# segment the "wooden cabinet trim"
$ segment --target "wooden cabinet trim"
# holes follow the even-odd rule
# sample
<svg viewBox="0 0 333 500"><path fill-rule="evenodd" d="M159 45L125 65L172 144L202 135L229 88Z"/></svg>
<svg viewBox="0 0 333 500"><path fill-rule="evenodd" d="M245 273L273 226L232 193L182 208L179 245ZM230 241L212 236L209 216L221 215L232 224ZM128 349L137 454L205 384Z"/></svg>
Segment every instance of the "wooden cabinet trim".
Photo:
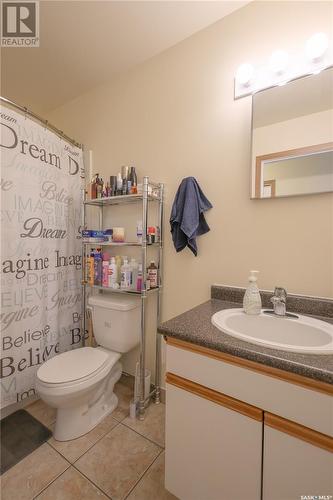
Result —
<svg viewBox="0 0 333 500"><path fill-rule="evenodd" d="M169 372L166 372L166 382L172 385L203 398L242 414L257 421L263 421L263 410L216 391L179 376Z"/></svg>
<svg viewBox="0 0 333 500"><path fill-rule="evenodd" d="M290 383L312 390L323 393L327 395L333 395L333 385L325 382L319 381L300 375L262 364L226 353L178 339L167 336L166 340L168 345L176 347L209 357L266 375Z"/></svg>
<svg viewBox="0 0 333 500"><path fill-rule="evenodd" d="M304 426L291 421L282 417L272 414L268 412L264 412L264 424L274 429L299 439L330 452L333 453L333 438Z"/></svg>

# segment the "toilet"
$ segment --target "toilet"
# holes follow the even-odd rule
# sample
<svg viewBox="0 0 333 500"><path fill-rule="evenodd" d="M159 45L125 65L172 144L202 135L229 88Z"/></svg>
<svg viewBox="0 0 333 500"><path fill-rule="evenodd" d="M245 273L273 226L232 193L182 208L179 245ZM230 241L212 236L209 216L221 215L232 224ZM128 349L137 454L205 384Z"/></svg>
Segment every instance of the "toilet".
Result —
<svg viewBox="0 0 333 500"><path fill-rule="evenodd" d="M122 372L122 366L120 362L121 355L130 351L139 344L140 334L140 298L124 295L119 296L105 292L89 297L88 302L92 309L92 320L94 334L98 347L81 347L58 355L45 362L37 371L36 387L40 396L48 405L57 409L54 438L59 441L65 441L77 438L88 432L116 408L118 404L118 398L113 392L115 383L119 380Z"/></svg>

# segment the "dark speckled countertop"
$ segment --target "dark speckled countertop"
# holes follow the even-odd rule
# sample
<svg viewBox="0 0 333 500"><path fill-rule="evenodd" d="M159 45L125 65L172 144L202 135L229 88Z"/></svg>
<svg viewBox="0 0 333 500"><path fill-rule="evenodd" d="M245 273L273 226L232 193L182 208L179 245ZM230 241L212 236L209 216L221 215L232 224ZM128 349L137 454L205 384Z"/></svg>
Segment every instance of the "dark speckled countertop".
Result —
<svg viewBox="0 0 333 500"><path fill-rule="evenodd" d="M333 355L316 355L296 353L269 348L245 342L224 333L211 324L211 316L219 310L243 306L238 302L212 298L212 299L164 323L158 329L159 333L227 353L243 358L298 374L317 380L333 384ZM333 324L333 317L313 315L311 316ZM212 296L217 295L212 288Z"/></svg>

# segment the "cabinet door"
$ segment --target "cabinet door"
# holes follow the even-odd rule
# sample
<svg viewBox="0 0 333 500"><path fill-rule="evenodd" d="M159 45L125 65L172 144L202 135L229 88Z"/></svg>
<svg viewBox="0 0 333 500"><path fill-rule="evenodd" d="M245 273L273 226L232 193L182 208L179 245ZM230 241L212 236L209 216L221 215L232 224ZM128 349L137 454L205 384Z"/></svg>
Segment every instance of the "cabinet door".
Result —
<svg viewBox="0 0 333 500"><path fill-rule="evenodd" d="M310 498L311 494L314 498L331 498L330 495L333 495L333 454L329 451L301 439L295 435L293 436L282 431L265 425L264 428L264 449L263 472L263 500L300 500L302 496Z"/></svg>
<svg viewBox="0 0 333 500"><path fill-rule="evenodd" d="M177 497L182 500L260 500L261 486L262 432L263 423L259 421L181 388L167 383L166 426L166 488Z"/></svg>

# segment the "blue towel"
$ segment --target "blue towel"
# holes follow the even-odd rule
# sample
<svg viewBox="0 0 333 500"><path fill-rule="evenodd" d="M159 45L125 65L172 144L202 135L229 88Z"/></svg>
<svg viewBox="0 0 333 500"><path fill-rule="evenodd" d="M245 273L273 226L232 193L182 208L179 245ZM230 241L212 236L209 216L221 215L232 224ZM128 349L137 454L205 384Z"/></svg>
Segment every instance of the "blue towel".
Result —
<svg viewBox="0 0 333 500"><path fill-rule="evenodd" d="M174 244L176 251L180 253L187 245L196 257L197 255L197 250L196 237L207 233L210 229L204 217L204 212L212 207L212 205L205 196L194 177L188 177L183 179L177 191L172 208L170 219L171 231Z"/></svg>

